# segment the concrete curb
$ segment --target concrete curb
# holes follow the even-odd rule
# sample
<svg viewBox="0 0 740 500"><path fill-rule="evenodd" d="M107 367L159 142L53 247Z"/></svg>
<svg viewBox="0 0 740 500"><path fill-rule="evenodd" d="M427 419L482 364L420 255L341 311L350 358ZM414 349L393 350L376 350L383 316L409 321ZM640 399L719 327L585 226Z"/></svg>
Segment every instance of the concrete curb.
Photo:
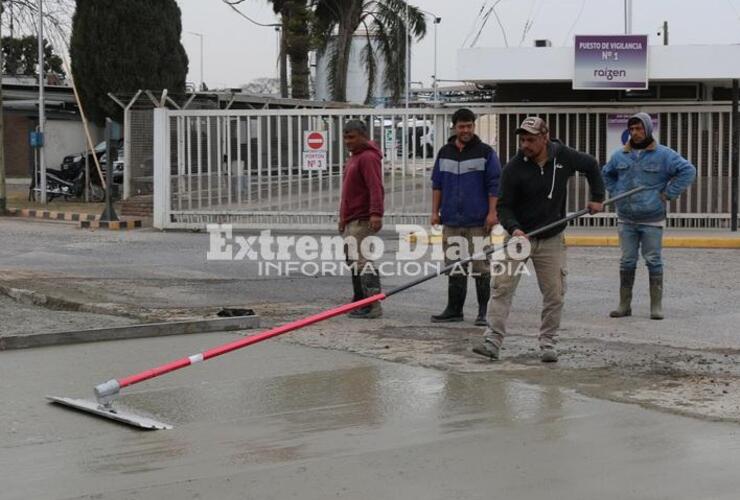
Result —
<svg viewBox="0 0 740 500"><path fill-rule="evenodd" d="M221 332L259 328L261 319L257 316L243 316L237 317L208 319L188 321L143 324L99 329L46 333L26 335L12 335L0 337L0 351L7 350L53 346L100 341L118 340L202 333Z"/></svg>
<svg viewBox="0 0 740 500"><path fill-rule="evenodd" d="M95 230L99 229L116 230L126 230L142 228L142 219L129 219L131 220L111 221L101 221L97 220L91 221L80 221L78 226L82 229L88 229Z"/></svg>
<svg viewBox="0 0 740 500"><path fill-rule="evenodd" d="M44 210L28 209L8 208L6 211L6 215L29 218L35 218L47 220L72 222L89 221L95 221L100 219L100 215L87 214L72 212L48 211Z"/></svg>
<svg viewBox="0 0 740 500"><path fill-rule="evenodd" d="M90 229L95 230L99 229L120 230L138 229L143 227L143 223L142 219L129 219L118 221L100 221L101 215L88 214L73 212L47 211L43 210L30 209L8 208L5 215L10 216L41 219L50 221L69 222L77 222L80 229Z"/></svg>
<svg viewBox="0 0 740 500"><path fill-rule="evenodd" d="M725 237L679 236L664 236L663 241L663 247L668 248L693 248L740 249L740 238ZM577 247L588 247L592 246L605 247L619 247L619 240L618 236L566 236L566 245Z"/></svg>
<svg viewBox="0 0 740 500"><path fill-rule="evenodd" d="M694 248L731 249L740 249L740 237L702 236L663 236L663 248ZM619 247L619 239L617 235L569 235L566 233L565 241L568 246L573 247ZM412 234L407 237L410 243L418 243L428 240L423 236L419 236L416 234ZM442 243L442 235L432 235L428 242L433 245L438 245ZM493 244L500 244L504 238L495 236L491 238Z"/></svg>

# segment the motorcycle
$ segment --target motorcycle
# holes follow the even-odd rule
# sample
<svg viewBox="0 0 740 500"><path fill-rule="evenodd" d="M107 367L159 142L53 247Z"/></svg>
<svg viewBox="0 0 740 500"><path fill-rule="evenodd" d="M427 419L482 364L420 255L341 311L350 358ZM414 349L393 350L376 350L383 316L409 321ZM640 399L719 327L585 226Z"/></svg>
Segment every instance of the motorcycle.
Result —
<svg viewBox="0 0 740 500"><path fill-rule="evenodd" d="M46 183L47 201L51 201L55 198L61 198L67 201L74 198L78 199L84 197L86 188L85 183L85 163L87 154L90 167L90 181L88 187L90 201L97 202L103 201L105 197L105 192L100 178L94 165L94 160L91 153L82 153L75 155L69 155L64 158L59 169L46 169ZM29 200L39 196L41 191L38 181L34 178L29 194ZM94 151L99 160L104 156L105 148L105 143L99 143Z"/></svg>

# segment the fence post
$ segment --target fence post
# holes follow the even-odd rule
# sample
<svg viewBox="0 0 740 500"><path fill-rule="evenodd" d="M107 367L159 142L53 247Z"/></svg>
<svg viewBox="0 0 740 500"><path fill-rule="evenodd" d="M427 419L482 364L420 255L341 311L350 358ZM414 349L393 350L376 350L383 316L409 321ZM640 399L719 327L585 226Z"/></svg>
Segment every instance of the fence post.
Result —
<svg viewBox="0 0 740 500"><path fill-rule="evenodd" d="M125 200L129 199L131 195L131 182L132 174L131 170L132 166L131 157L131 114L130 112L132 107L136 102L143 91L139 89L132 99L126 105L110 92L108 95L123 111L123 124L124 128L123 135L124 161L123 184L123 190L122 199Z"/></svg>
<svg viewBox="0 0 740 500"><path fill-rule="evenodd" d="M170 202L170 128L168 112L166 108L158 108L153 110L154 119L153 128L154 133L153 142L153 175L154 179L153 194L153 226L158 229L165 229L169 218Z"/></svg>

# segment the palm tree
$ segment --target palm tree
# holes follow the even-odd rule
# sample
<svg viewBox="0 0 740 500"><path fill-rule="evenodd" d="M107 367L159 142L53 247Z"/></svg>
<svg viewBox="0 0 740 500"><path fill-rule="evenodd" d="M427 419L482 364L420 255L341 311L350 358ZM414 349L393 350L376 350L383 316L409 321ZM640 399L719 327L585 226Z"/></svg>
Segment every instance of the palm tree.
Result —
<svg viewBox="0 0 740 500"><path fill-rule="evenodd" d="M282 42L281 51L285 52L290 62L290 77L291 97L298 99L309 99L309 85L310 75L308 54L311 47L311 36L310 29L312 14L307 0L271 0L274 12L281 15L282 23Z"/></svg>
<svg viewBox="0 0 740 500"><path fill-rule="evenodd" d="M281 25L258 23L244 15L237 7L246 0L222 0L236 12L253 23L264 27L275 26L280 26L282 30L280 55L281 64L281 95L287 86L287 79L282 60L283 56L288 56L290 63L290 83L291 97L299 99L308 99L310 73L308 61L308 54L312 47L310 29L313 17L312 6L315 0L266 0L273 5L273 11L281 16Z"/></svg>
<svg viewBox="0 0 740 500"><path fill-rule="evenodd" d="M424 14L417 8L407 4L406 0L316 0L314 28L320 53L329 50L329 83L333 101L347 101L347 78L350 53L353 37L360 28L366 41L362 51L362 61L367 73L368 87L366 103L372 99L377 76L377 67L378 57L382 58L386 68L385 88L390 92L394 103L399 103L406 78L405 63L406 50L413 36L419 41L426 33L426 24ZM408 40L406 36L406 14L408 6Z"/></svg>

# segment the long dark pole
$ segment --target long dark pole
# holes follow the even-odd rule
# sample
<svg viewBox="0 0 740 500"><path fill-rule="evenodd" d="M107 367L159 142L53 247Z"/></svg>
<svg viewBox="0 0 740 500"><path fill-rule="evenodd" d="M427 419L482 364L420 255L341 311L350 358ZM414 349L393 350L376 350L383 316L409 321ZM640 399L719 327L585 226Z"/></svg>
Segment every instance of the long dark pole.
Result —
<svg viewBox="0 0 740 500"><path fill-rule="evenodd" d="M440 275L449 274L453 269L461 267L474 260L478 260L495 252L501 250L501 247L494 246L485 251L458 262L446 266L437 273L421 277L409 283L399 286L384 295L388 297L432 279ZM534 237L545 232L589 213L587 208L571 214L566 217L527 233L528 238ZM603 202L604 205L612 204L620 200L631 196L648 188L647 186L640 186Z"/></svg>
<svg viewBox="0 0 740 500"><path fill-rule="evenodd" d="M447 274L456 266L460 266L479 258L487 256L501 248L494 247L472 257L446 267L438 273L428 275L393 290L386 294L381 293L298 320L249 337L243 338L208 350L175 360L165 364L142 372L118 379L112 379L96 386L94 390L98 403L109 408L111 403L117 396L121 389L150 379L254 344L355 310L383 300L393 295L443 274ZM532 237L589 213L589 209L584 209L531 232L526 236ZM648 186L641 186L605 201L605 206L649 188Z"/></svg>
<svg viewBox="0 0 740 500"><path fill-rule="evenodd" d="M100 219L101 221L110 222L119 220L113 206L112 191L113 161L113 157L115 149L112 145L112 131L113 123L110 118L106 118L105 122L106 162L106 178L105 207Z"/></svg>
<svg viewBox="0 0 740 500"><path fill-rule="evenodd" d="M740 95L738 79L733 79L732 102L732 129L733 133L732 142L731 173L731 230L735 233L738 229L738 185L740 162L740 116L739 101Z"/></svg>

